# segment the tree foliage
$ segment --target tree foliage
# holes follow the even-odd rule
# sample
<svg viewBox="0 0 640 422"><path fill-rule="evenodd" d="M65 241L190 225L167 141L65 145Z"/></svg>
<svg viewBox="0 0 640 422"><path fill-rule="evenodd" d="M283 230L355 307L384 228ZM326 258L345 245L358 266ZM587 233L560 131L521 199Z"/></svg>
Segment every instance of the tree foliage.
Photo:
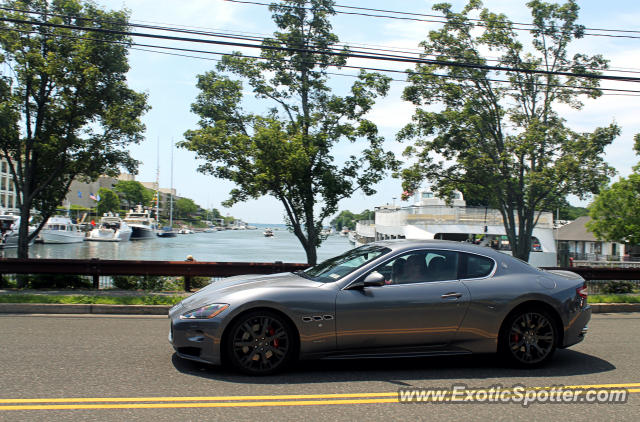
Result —
<svg viewBox="0 0 640 422"><path fill-rule="evenodd" d="M106 188L100 188L97 193L100 199L97 204L96 212L100 215L110 212L115 213L119 212L120 208L120 200L117 194L111 190Z"/></svg>
<svg viewBox="0 0 640 422"><path fill-rule="evenodd" d="M394 161L393 155L383 150L383 138L379 136L376 125L363 116L372 109L376 97L387 94L390 78L374 73L361 72L347 95L339 96L332 93L328 83L327 68L345 65L345 57L324 55L326 50L338 48L338 37L332 33L329 18L334 12L332 0L288 0L269 6L278 29L272 38L264 41L260 59L244 57L238 53L224 57L216 70L199 76L197 86L201 91L191 109L200 116L199 129L186 132L182 146L196 152L206 162L199 170L233 182L238 186L231 191L225 206L265 195L276 197L284 207L288 224L305 249L309 263L316 263L316 249L323 239L320 235L323 220L336 213L339 201L360 190L366 194L375 193L374 187ZM225 74L232 74L245 80L257 98L274 106L261 116L242 109L243 83L232 79ZM362 150L342 160L335 157L336 147L342 140L356 143ZM290 50L270 49L276 47Z"/></svg>
<svg viewBox="0 0 640 422"><path fill-rule="evenodd" d="M640 244L640 163L634 167L634 172L626 178L621 178L610 186L602 189L600 193L589 207L589 214L592 219L587 225L588 229L593 232L595 236L606 241L621 242L627 242L633 245ZM640 155L640 134L636 134L635 139L635 152Z"/></svg>
<svg viewBox="0 0 640 422"><path fill-rule="evenodd" d="M73 179L95 179L102 174L117 175L121 166L133 172L138 164L125 149L129 144L139 142L144 127L139 118L147 109L146 96L129 89L126 83L126 74L128 70L127 51L130 40L127 36L113 33L93 33L88 37L86 31L70 28L74 26L100 27L120 31L127 31L127 13L120 11L104 11L94 4L73 0L38 0L24 1L4 0L0 14L0 61L4 64L0 69L0 154L8 160L16 190L21 219L18 256L24 258L28 256L28 242L38 234L39 229L30 234L28 228L31 209L38 208L45 222L62 201Z"/></svg>
<svg viewBox="0 0 640 422"><path fill-rule="evenodd" d="M531 48L525 48L507 17L482 8L479 0L471 0L460 13L456 13L445 3L434 5L434 10L445 15L446 23L441 29L430 32L427 40L422 43L425 57L435 57L438 63L417 65L410 75L410 85L405 89L404 98L417 106L413 121L398 134L401 141L411 140L413 144L405 149L405 155L415 161L401 172L404 188L411 192L425 179L430 180L443 198L455 188L474 198L485 198L488 204L502 212L506 232L515 256L527 261L531 247L531 235L542 210L555 210L570 193L581 198L598 190L614 172L602 159L603 150L620 132L615 124L585 133L572 131L554 108L559 104L580 109L582 97L597 98L601 93L598 80L594 78L562 75L557 72L596 75L608 65L601 55L569 54L568 49L572 41L583 36L585 28L577 23L579 6L573 0L560 4L534 0L527 3L533 18L533 25L529 32ZM490 66L498 66L509 70L492 70ZM490 61L488 56L497 56L497 62ZM468 64L481 66L472 69Z"/></svg>
<svg viewBox="0 0 640 422"><path fill-rule="evenodd" d="M121 198L121 200L125 201L127 208L132 208L139 204L145 206L149 206L154 197L154 192L151 190L144 187L140 182L131 180L132 181L118 181L113 189Z"/></svg>
<svg viewBox="0 0 640 422"><path fill-rule="evenodd" d="M177 198L174 203L174 211L176 218L187 218L191 217L191 214L198 212L199 206L192 200L188 198Z"/></svg>
<svg viewBox="0 0 640 422"><path fill-rule="evenodd" d="M365 220L375 220L375 211L365 210L359 214L355 214L348 210L344 210L337 215L332 221L331 219L331 225L335 227L338 230L342 230L343 227L347 227L351 230L354 230L357 222Z"/></svg>

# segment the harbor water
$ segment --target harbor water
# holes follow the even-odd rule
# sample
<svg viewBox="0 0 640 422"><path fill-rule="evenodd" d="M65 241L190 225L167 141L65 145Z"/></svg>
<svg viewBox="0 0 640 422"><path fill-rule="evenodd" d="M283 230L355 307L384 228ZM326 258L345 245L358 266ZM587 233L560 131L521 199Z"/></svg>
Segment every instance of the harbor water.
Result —
<svg viewBox="0 0 640 422"><path fill-rule="evenodd" d="M264 227L254 230L230 230L208 233L180 234L172 238L160 238L123 242L85 242L73 244L36 244L30 247L30 258L76 259L137 260L182 261L190 254L196 261L223 262L271 262L306 263L306 255L298 239L283 226L272 226L274 237L263 236ZM325 240L318 250L318 263L354 247L345 236L332 235ZM1 252L3 257L11 258L16 256L16 250L7 249Z"/></svg>

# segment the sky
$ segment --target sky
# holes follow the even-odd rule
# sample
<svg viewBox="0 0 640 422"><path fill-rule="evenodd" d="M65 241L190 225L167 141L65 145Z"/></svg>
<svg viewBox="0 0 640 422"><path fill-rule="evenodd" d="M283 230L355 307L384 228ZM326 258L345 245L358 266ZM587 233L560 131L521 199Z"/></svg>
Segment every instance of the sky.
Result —
<svg viewBox="0 0 640 422"><path fill-rule="evenodd" d="M146 128L145 141L130 148L131 155L142 162L136 180L155 181L158 167L161 187L171 187L171 144L182 140L185 131L197 128L198 117L189 110L198 93L195 83L198 75L214 69L215 61L173 56L131 49L129 60L131 68L127 76L131 88L148 94L151 109L143 118ZM180 2L164 0L97 0L98 4L108 9L129 9L132 23L156 23L203 28L225 32L243 32L268 36L276 29L266 6L233 3L222 0L185 0ZM595 100L586 100L581 111L565 107L556 108L572 130L585 133L614 122L622 127L622 133L605 151L605 160L618 171L618 176L627 176L639 160L633 151L633 136L640 131L640 96L620 96L608 95ZM173 186L179 195L191 198L202 207L219 209L223 215L230 215L252 223L283 223L284 210L278 201L268 196L224 208L221 204L235 185L197 172L198 161L194 153L175 147ZM439 28L439 24L347 15L337 15L332 18L333 30L343 43L398 47L404 49L418 49L418 43L426 39L429 30ZM640 5L634 0L618 0L611 2L587 0L579 2L581 8L579 22L589 28L608 28L640 31ZM399 154L406 146L394 140L397 132L410 121L414 108L400 98L406 82L394 81L386 98L379 100L367 117L378 125L379 133L386 138L386 147ZM610 67L640 71L640 39L586 37L572 44L573 52L604 55L610 62ZM368 197L358 192L340 203L340 209L356 212L391 203L409 205L400 202L401 182L389 176L376 186L377 194ZM337 4L430 14L434 1L404 0L393 2L382 0L341 0ZM514 22L531 22L531 16L524 0L487 0L482 3L493 12L504 13ZM231 53L234 48L153 40L136 39L137 42ZM335 75L329 83L338 93L353 83L353 78ZM335 155L338 161L359 150L358 145L341 144ZM259 113L272 105L255 100L246 91L247 107ZM640 90L639 83L604 82L601 87ZM381 67L381 62L350 58L349 65ZM403 70L412 66L382 62L383 68ZM456 10L460 10L467 1L450 1ZM341 73L356 74L355 69L342 69ZM588 203L572 199L572 204L584 206ZM258 50L246 51L255 54Z"/></svg>

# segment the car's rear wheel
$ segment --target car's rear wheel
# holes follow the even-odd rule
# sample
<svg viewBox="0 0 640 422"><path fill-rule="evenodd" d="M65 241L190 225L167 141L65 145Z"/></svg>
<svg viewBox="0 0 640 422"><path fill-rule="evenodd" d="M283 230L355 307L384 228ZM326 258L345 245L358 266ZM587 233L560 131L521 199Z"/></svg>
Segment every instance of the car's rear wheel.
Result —
<svg viewBox="0 0 640 422"><path fill-rule="evenodd" d="M533 367L541 365L550 360L555 351L558 336L553 317L543 309L526 308L515 312L506 320L501 335L500 344L502 354L513 364L523 367Z"/></svg>
<svg viewBox="0 0 640 422"><path fill-rule="evenodd" d="M226 343L226 352L228 360L235 368L244 373L254 375L265 375L274 373L282 370L293 360L296 354L296 342L292 325L287 319L273 312L266 310L259 310L241 316L234 322L230 328Z"/></svg>

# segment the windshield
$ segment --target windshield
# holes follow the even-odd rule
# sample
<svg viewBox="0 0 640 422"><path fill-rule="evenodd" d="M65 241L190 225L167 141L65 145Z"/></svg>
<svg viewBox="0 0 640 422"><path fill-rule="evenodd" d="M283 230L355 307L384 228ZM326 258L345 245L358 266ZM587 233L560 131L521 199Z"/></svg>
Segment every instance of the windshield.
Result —
<svg viewBox="0 0 640 422"><path fill-rule="evenodd" d="M376 245L366 245L346 252L339 256L327 260L313 267L307 269L300 274L304 277L312 279L316 281L326 283L336 281L377 258L391 251L389 248L383 247Z"/></svg>

